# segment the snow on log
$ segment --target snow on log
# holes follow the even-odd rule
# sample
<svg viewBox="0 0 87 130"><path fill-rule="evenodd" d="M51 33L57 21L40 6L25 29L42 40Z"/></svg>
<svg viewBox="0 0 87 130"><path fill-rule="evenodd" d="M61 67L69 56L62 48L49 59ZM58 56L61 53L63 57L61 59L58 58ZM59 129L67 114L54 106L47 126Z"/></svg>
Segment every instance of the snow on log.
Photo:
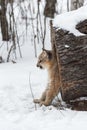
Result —
<svg viewBox="0 0 87 130"><path fill-rule="evenodd" d="M77 29L77 31L83 33L83 35L76 36L74 33L71 33L71 30L67 29L66 30L60 27L53 25L53 28L51 24L52 32L51 30L51 35L53 35L53 40L51 39L52 44L52 48L55 53L57 59L59 72L60 78L60 83L61 87L62 95L63 100L68 102L68 101L77 99L78 98L87 96L87 35L84 34L87 34L87 19L82 18L84 19L81 21L78 19L77 25L75 21L75 25L73 29L73 30ZM62 20L60 19L59 19L60 21ZM79 12L80 14L80 11ZM73 15L72 16L73 18ZM66 26L66 23L65 24ZM71 25L72 27L72 24Z"/></svg>

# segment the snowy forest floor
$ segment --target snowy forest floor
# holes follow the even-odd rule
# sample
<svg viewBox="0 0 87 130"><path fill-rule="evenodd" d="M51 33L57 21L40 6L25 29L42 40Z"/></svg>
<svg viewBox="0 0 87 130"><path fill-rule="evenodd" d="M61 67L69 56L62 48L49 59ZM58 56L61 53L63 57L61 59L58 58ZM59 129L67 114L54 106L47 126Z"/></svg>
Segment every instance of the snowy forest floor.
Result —
<svg viewBox="0 0 87 130"><path fill-rule="evenodd" d="M0 130L49 130L60 130L58 129L65 130L63 129L70 130L82 130L82 129L86 130L87 128L87 112L83 111L73 111L69 109L60 110L53 106L52 105L48 107L36 105L36 109L35 111L35 106L30 89L30 85L31 85L34 96L34 98L38 98L42 95L41 94L45 88L47 80L47 73L45 70L41 70L37 68L36 69L36 64L37 60L34 56L34 47L29 43L30 39L28 39L27 41L26 39L26 44L21 46L23 57L22 59L17 59L17 63L13 64L12 62L0 64ZM19 26L18 30L22 31L24 23L23 23ZM29 28L28 38L29 37L30 37L31 32ZM47 35L47 37L46 41L49 42L48 37ZM38 47L38 52L42 49ZM84 13L81 10L82 14ZM48 36L48 32L47 31L47 33ZM48 30L48 25L47 28Z"/></svg>
<svg viewBox="0 0 87 130"><path fill-rule="evenodd" d="M86 122L87 120L87 112L83 112L73 111L69 109L59 110L56 108L52 106L47 107L43 106L41 107L38 105L36 105L36 109L37 108L35 111L35 104L33 103L33 99L31 93L29 84L30 85L31 85L34 96L36 98L40 97L41 94L44 89L45 89L47 77L47 74L45 70L40 70L36 68L36 58L34 58L33 49L33 48L34 47L26 45L28 46L25 46L27 55L24 59L20 60L20 58L16 64L10 63L6 63L0 64L0 130L47 130L56 130L60 129L62 130L66 129L69 130L73 129L75 130L79 129L80 130L84 129L86 130L87 128ZM29 81L29 77L30 79L30 84Z"/></svg>

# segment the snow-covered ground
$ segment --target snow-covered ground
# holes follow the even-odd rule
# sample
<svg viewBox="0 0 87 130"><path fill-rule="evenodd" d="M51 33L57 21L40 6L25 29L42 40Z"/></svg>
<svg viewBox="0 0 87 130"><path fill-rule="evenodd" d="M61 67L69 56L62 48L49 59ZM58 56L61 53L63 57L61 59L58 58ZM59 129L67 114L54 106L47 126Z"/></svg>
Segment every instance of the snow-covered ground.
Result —
<svg viewBox="0 0 87 130"><path fill-rule="evenodd" d="M15 64L11 63L6 63L0 64L0 130L37 130L35 129L42 130L56 130L60 129L62 130L66 129L69 130L73 129L75 130L79 129L80 130L84 129L86 130L87 128L87 112L80 112L74 111L67 109L63 110L59 110L56 108L52 106L47 107L43 106L41 107L38 105L36 105L36 109L35 110L35 105L33 102L32 93L31 95L30 86L31 85L34 97L36 98L40 96L43 90L45 89L47 77L47 74L45 70L40 70L36 68L36 58L34 58L33 49L33 47L32 46L28 47L27 44L25 47L27 54L24 59L20 60ZM30 78L30 82L29 80Z"/></svg>
<svg viewBox="0 0 87 130"><path fill-rule="evenodd" d="M48 107L43 106L41 107L38 105L35 106L30 88L32 88L32 93L33 91L34 98L38 98L42 95L41 94L45 88L47 80L47 72L44 70L39 70L36 66L37 58L35 58L34 53L34 48L32 44L30 43L30 39L25 40L25 44L21 46L23 58L21 59L17 59L17 63L15 64L11 63L6 63L0 64L0 130L48 130L59 130L57 129L65 130L63 129L70 130L78 130L76 129L82 130L82 129L86 130L87 128L87 112L71 111L73 110L68 109L60 110L52 106L52 105ZM37 49L39 54L40 50L39 46L38 45ZM46 39L48 45L49 43L48 38L47 40Z"/></svg>

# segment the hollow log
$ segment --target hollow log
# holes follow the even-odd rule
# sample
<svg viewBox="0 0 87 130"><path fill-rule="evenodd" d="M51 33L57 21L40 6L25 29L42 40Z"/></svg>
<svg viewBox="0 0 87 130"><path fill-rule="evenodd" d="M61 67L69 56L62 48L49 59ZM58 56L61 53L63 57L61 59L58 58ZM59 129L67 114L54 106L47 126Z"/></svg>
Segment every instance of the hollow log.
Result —
<svg viewBox="0 0 87 130"><path fill-rule="evenodd" d="M54 41L52 46L52 50L54 50L54 46L55 46L56 56L58 64L59 74L60 75L61 91L62 97L64 101L69 102L78 98L82 97L86 97L87 95L87 35L82 36L78 36L78 37L66 30L60 29L56 29L58 28L53 27L52 35L54 35L54 39L56 39L52 41ZM80 27L79 24L83 24L81 22L75 27L79 30L83 30L83 26ZM87 29L87 25L83 20L84 26L84 30ZM83 32L86 34L85 31L80 31Z"/></svg>
<svg viewBox="0 0 87 130"><path fill-rule="evenodd" d="M83 21L78 23L76 26L76 29L80 31L82 33L87 34L87 19Z"/></svg>

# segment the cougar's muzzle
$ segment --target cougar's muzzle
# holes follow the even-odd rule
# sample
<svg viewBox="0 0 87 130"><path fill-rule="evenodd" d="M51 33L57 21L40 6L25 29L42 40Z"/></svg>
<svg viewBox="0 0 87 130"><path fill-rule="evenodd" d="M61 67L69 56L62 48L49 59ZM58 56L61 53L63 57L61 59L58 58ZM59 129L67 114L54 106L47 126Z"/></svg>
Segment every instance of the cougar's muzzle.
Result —
<svg viewBox="0 0 87 130"><path fill-rule="evenodd" d="M43 67L39 64L35 65L41 69L43 69Z"/></svg>

